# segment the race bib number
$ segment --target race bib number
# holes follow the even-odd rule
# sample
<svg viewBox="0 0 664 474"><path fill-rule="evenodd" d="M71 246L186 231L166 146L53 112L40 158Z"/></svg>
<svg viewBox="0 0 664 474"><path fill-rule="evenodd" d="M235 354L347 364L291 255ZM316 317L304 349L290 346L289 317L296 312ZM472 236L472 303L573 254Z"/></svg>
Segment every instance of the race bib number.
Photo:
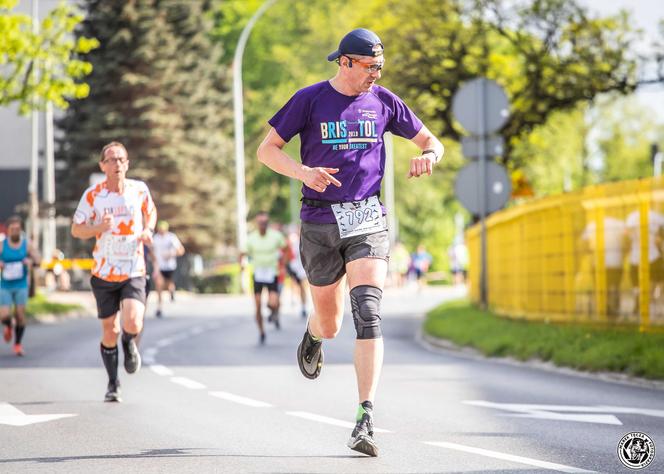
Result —
<svg viewBox="0 0 664 474"><path fill-rule="evenodd" d="M331 205L339 230L340 238L344 238L378 232L386 229L385 219L383 219L381 205L376 195L361 201L349 202Z"/></svg>
<svg viewBox="0 0 664 474"><path fill-rule="evenodd" d="M106 235L104 238L104 244L103 248L105 257L109 261L128 261L133 260L136 255L138 245L138 241L135 236L115 235Z"/></svg>
<svg viewBox="0 0 664 474"><path fill-rule="evenodd" d="M2 276L4 280L16 280L21 279L25 276L23 262L18 261L16 262L11 262L5 263L4 268L2 272Z"/></svg>
<svg viewBox="0 0 664 474"><path fill-rule="evenodd" d="M254 268L254 278L256 282L261 283L269 283L267 284L273 283L276 277L276 270L272 268Z"/></svg>

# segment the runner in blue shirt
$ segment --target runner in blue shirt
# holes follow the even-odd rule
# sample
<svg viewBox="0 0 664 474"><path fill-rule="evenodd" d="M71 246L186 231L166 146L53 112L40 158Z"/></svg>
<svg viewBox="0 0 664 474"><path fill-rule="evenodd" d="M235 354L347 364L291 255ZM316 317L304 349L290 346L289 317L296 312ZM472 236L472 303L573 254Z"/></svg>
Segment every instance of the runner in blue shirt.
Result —
<svg viewBox="0 0 664 474"><path fill-rule="evenodd" d="M15 310L14 353L18 356L23 356L24 352L22 344L25 328L25 310L28 299L29 279L29 272L32 266L40 263L40 257L23 233L21 217L13 216L6 221L7 236L0 246L0 319L4 327L3 334L5 342L10 343L13 333L11 312L13 306Z"/></svg>

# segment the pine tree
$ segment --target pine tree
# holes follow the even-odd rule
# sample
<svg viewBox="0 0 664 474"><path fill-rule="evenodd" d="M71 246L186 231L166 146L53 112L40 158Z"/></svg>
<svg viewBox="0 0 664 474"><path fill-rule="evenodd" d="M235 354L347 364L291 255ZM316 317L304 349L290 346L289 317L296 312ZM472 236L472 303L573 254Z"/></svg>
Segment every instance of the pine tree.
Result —
<svg viewBox="0 0 664 474"><path fill-rule="evenodd" d="M230 141L223 133L230 125L230 95L226 89L225 70L217 66L220 47L209 40L210 21L207 12L211 7L208 1L120 0L86 0L84 6L88 14L77 34L96 37L102 45L88 57L94 68L89 80L91 92L87 100L72 103L60 125L63 131L58 155L69 166L59 177L59 197L71 206L85 187L90 173L98 170L99 149L111 140L120 140L128 148L130 161L129 176L146 181L156 202L160 219L168 220L190 251L211 251L215 245L232 239L231 179L230 158L232 149Z"/></svg>

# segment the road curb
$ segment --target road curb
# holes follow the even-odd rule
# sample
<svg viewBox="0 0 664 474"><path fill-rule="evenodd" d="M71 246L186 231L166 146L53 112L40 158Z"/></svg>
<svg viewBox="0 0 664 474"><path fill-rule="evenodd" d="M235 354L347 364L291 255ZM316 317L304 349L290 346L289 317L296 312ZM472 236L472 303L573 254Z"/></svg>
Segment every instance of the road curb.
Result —
<svg viewBox="0 0 664 474"><path fill-rule="evenodd" d="M437 338L425 333L421 325L416 334L416 342L425 349L435 353L450 354L476 360L485 360L515 366L535 368L541 370L590 379L664 391L664 381L651 380L614 372L588 372L566 367L557 366L550 362L537 359L531 359L523 361L508 357L491 357L474 348L466 346L460 346L448 340Z"/></svg>

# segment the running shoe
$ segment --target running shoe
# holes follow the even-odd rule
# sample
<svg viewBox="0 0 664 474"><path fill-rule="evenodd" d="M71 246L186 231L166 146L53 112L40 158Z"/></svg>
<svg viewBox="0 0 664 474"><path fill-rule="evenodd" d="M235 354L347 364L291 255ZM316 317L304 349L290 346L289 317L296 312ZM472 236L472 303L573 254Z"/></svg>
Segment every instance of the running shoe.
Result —
<svg viewBox="0 0 664 474"><path fill-rule="evenodd" d="M265 333L262 333L261 332L259 341L260 345L264 345L266 340L266 336Z"/></svg>
<svg viewBox="0 0 664 474"><path fill-rule="evenodd" d="M368 413L364 413L361 419L357 423L347 444L347 446L351 449L372 457L378 456L378 448L373 437L373 423L372 416Z"/></svg>
<svg viewBox="0 0 664 474"><path fill-rule="evenodd" d="M176 292L172 291L170 293L170 298L171 302L174 302L175 300L175 293Z"/></svg>
<svg viewBox="0 0 664 474"><path fill-rule="evenodd" d="M11 341L13 334L12 328L10 324L4 324L3 323L4 327L3 335L5 342L9 343Z"/></svg>
<svg viewBox="0 0 664 474"><path fill-rule="evenodd" d="M120 394L121 392L119 379L113 382L109 381L104 401L107 402L121 402Z"/></svg>
<svg viewBox="0 0 664 474"><path fill-rule="evenodd" d="M23 356L24 354L22 344L15 344L13 349L16 356Z"/></svg>
<svg viewBox="0 0 664 474"><path fill-rule="evenodd" d="M301 311L301 317L304 319L308 318L307 317L307 311L304 307Z"/></svg>
<svg viewBox="0 0 664 474"><path fill-rule="evenodd" d="M158 318L162 318L163 316L163 314L161 310L162 309L158 309L156 312L156 317Z"/></svg>
<svg viewBox="0 0 664 474"><path fill-rule="evenodd" d="M279 312L274 310L270 309L270 314L268 317L268 322L273 323L278 331L280 328Z"/></svg>
<svg viewBox="0 0 664 474"><path fill-rule="evenodd" d="M322 367L323 361L322 340L317 341L313 339L307 330L304 334L302 341L298 347L297 354L299 368L304 376L309 379L314 379L318 377Z"/></svg>
<svg viewBox="0 0 664 474"><path fill-rule="evenodd" d="M123 349L124 355L124 366L127 373L131 374L137 372L141 367L141 357L136 344L135 338L130 340L127 342L122 342Z"/></svg>

